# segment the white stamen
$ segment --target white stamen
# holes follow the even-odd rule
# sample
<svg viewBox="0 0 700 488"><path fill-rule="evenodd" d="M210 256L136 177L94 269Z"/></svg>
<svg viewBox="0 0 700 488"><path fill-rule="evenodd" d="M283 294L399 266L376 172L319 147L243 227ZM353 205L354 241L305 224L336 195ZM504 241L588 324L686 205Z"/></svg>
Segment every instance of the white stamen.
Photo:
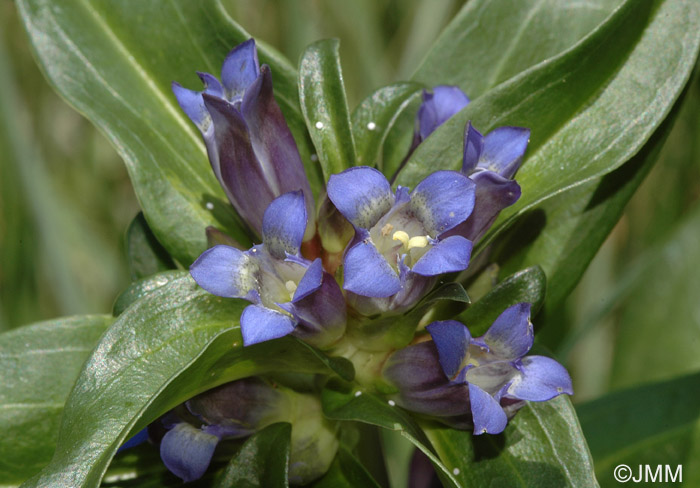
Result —
<svg viewBox="0 0 700 488"><path fill-rule="evenodd" d="M395 231L392 237L393 240L397 240L401 242L404 246L408 245L409 240L409 236L408 235L405 231Z"/></svg>
<svg viewBox="0 0 700 488"><path fill-rule="evenodd" d="M214 204L211 202L207 202L205 205L207 209L212 210L214 209Z"/></svg>
<svg viewBox="0 0 700 488"><path fill-rule="evenodd" d="M321 129L323 129L324 125L321 121L317 121L315 124L315 127L320 130Z"/></svg>
<svg viewBox="0 0 700 488"><path fill-rule="evenodd" d="M410 238L407 243L407 247L410 251L411 248L423 248L427 246L428 245L428 241L427 236L415 236L411 238Z"/></svg>
<svg viewBox="0 0 700 488"><path fill-rule="evenodd" d="M369 122L367 125L367 129L371 131L376 129L376 124L373 122Z"/></svg>
<svg viewBox="0 0 700 488"><path fill-rule="evenodd" d="M288 280L285 284L285 286L287 290L292 297L295 292L297 288L297 284L292 281L293 280Z"/></svg>

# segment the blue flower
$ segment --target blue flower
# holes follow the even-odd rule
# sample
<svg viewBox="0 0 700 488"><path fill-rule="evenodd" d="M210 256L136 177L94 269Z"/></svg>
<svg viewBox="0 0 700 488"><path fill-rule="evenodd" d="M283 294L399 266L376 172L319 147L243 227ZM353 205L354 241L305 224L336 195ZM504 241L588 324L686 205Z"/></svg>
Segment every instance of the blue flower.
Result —
<svg viewBox="0 0 700 488"><path fill-rule="evenodd" d="M426 327L433 339L398 351L391 356L384 367L383 375L399 389L394 401L410 410L435 417L450 425L461 428L473 426L474 434L499 433L505 429L508 419L527 401L547 401L563 393L573 394L571 380L564 367L553 359L542 356L525 356L533 345L534 335L530 317L530 304L522 303L510 307L501 314L482 337L472 338L468 328L460 322L452 320L434 322Z"/></svg>
<svg viewBox="0 0 700 488"><path fill-rule="evenodd" d="M383 298L393 297L390 306L394 310L407 307L415 303L434 282L433 278L442 274L467 269L472 246L470 241L460 236L443 238L443 234L465 220L471 212L474 202L474 184L465 176L455 171L438 171L428 176L410 192L407 188L399 187L394 195L384 174L370 167L355 167L330 177L327 195L339 211L355 227L355 236L348 246L343 259L344 289L360 297Z"/></svg>
<svg viewBox="0 0 700 488"><path fill-rule="evenodd" d="M218 245L204 252L190 267L191 275L201 287L213 294L224 297L244 298L252 303L241 314L241 329L244 345L249 345L281 337L292 333L319 347L325 347L335 342L344 333L346 318L344 295L333 277L323 270L321 258L311 262L300 256L300 248L306 227L307 215L303 195L298 191L284 194L274 200L265 211L262 223L263 243L245 251L224 245Z"/></svg>
<svg viewBox="0 0 700 488"><path fill-rule="evenodd" d="M440 85L433 88L433 93L423 90L423 102L419 108L416 119L416 134L414 140L416 144L421 142L427 138L432 132L454 115L468 105L470 101L466 94L457 86Z"/></svg>
<svg viewBox="0 0 700 488"><path fill-rule="evenodd" d="M185 482L196 480L202 477L210 464L216 447L221 440L245 437L285 416L284 411L288 409L286 396L261 379L252 377L225 384L189 400L179 414L172 412L162 419L167 430L160 444L160 455L166 467Z"/></svg>
<svg viewBox="0 0 700 488"><path fill-rule="evenodd" d="M474 209L470 217L464 222L451 231L449 235L461 235L473 241L479 240L493 223L501 210L515 203L521 195L521 189L517 182L512 179L521 164L529 140L530 130L525 128L505 126L494 129L484 137L468 122L465 129L462 173L468 176L476 185L476 193Z"/></svg>
<svg viewBox="0 0 700 488"><path fill-rule="evenodd" d="M280 109L273 96L271 72L267 65L259 66L255 41L251 39L232 49L223 63L220 81L209 73L197 73L206 87L200 92L190 90L173 81L172 89L181 107L202 134L213 170L236 211L257 235L261 236L264 211L273 199L287 192L299 190L303 192L308 215L313 216L313 199L296 144ZM312 221L308 227L307 239L312 237L315 229Z"/></svg>

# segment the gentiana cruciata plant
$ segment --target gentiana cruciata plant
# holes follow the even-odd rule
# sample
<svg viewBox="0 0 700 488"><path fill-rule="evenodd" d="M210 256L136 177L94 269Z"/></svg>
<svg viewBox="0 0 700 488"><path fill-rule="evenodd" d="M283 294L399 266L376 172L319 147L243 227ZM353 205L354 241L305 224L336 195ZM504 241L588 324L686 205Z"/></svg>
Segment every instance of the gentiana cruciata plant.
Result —
<svg viewBox="0 0 700 488"><path fill-rule="evenodd" d="M521 127L498 127L483 136L469 121L464 130L463 159L461 171L440 170L430 173L412 188L395 185L375 166L355 166L330 176L317 206L296 143L274 96L270 66L259 64L255 41L251 39L235 47L224 60L219 79L210 73L198 73L205 89L195 92L173 81L172 90L182 110L201 132L213 171L231 204L258 243L246 250L230 237L204 251L190 267L191 276L205 291L223 298L249 301L239 319L244 349L291 335L329 358L345 358L354 366L354 380L346 384L355 395L374 395L391 408L404 409L416 417L480 435L500 434L526 402L545 402L561 394L573 394L570 376L556 360L540 355L526 355L534 344L531 303L514 303L504 309L483 336L472 337L468 324L454 318L465 306L464 300L442 309L428 298L459 273L476 273L471 257L474 247L504 209L517 201L522 191L514 178L526 152L531 131ZM317 389L330 379L320 376L304 388L285 380L283 374L250 375L197 395L152 424L139 438L159 444L164 466L187 483L204 476L220 444L248 436L276 422L292 423L288 479L295 484L308 484L327 472L339 448L337 421L325 416ZM414 152L434 131L471 102L458 87L443 85L425 88L415 119L415 134L405 157ZM310 131L325 129L312 121ZM441 313L449 316L430 320Z"/></svg>

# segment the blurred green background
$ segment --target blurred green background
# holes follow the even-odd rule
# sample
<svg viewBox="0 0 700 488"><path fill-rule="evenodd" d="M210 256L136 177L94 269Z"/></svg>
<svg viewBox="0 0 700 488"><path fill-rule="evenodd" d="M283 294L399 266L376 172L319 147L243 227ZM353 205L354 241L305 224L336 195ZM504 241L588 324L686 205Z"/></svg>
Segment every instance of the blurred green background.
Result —
<svg viewBox="0 0 700 488"><path fill-rule="evenodd" d="M1 0L0 13L0 331L59 315L109 311L116 294L129 283L122 238L127 226L139 209L123 164L103 136L53 92L35 64L12 1ZM627 208L625 214L596 257L577 288L539 338L573 373L577 402L591 399L611 390L700 370L700 244L700 123L700 86L696 80L688 89L682 110L656 166ZM453 0L261 1L225 0L231 15L253 35L280 49L294 64L305 46L318 38L340 37L341 54L350 107L354 107L370 90L409 76L440 31L465 2Z"/></svg>

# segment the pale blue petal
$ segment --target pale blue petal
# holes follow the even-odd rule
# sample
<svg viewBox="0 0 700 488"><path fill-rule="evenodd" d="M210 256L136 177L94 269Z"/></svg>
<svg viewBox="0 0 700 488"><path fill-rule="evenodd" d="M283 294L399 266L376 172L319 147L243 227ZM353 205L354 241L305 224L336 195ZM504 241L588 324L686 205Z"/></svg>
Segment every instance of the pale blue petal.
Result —
<svg viewBox="0 0 700 488"><path fill-rule="evenodd" d="M294 303L298 302L317 290L321 287L324 276L322 264L322 260L318 257L308 268L299 282L295 291L293 301Z"/></svg>
<svg viewBox="0 0 700 488"><path fill-rule="evenodd" d="M534 332L530 317L531 304L527 303L520 303L507 308L494 322L483 337L483 341L488 345L491 353L501 359L509 360L513 360L521 358L529 351L533 344L534 340Z"/></svg>
<svg viewBox="0 0 700 488"><path fill-rule="evenodd" d="M241 330L244 346L248 346L254 344L286 336L294 330L296 323L292 318L284 314L260 305L250 305L244 309L240 319Z"/></svg>
<svg viewBox="0 0 700 488"><path fill-rule="evenodd" d="M474 435L480 435L484 433L495 434L502 433L507 424L507 417L503 409L497 401L489 394L474 384L470 383L469 390L471 409L474 426Z"/></svg>
<svg viewBox="0 0 700 488"><path fill-rule="evenodd" d="M185 482L193 481L202 477L210 464L214 451L220 439L214 435L206 433L187 423L179 423L165 434L160 444L160 455L166 467Z"/></svg>
<svg viewBox="0 0 700 488"><path fill-rule="evenodd" d="M450 379L454 379L462 367L462 363L467 353L471 337L470 333L467 327L458 321L452 320L432 322L426 328L430 334L436 346L438 352L440 364L445 374Z"/></svg>
<svg viewBox="0 0 700 488"><path fill-rule="evenodd" d="M472 242L461 236L450 236L440 241L425 253L415 264L411 270L415 273L424 276L436 276L442 274L461 271L468 267L472 248Z"/></svg>
<svg viewBox="0 0 700 488"><path fill-rule="evenodd" d="M300 190L283 194L272 201L264 212L262 226L263 242L266 250L277 259L284 259L287 254L298 254L305 233L307 218L304 196Z"/></svg>
<svg viewBox="0 0 700 488"><path fill-rule="evenodd" d="M572 395L573 391L571 379L565 368L555 360L544 356L527 356L522 359L520 375L516 377L508 389L507 395L513 398L531 401L547 401L563 393Z"/></svg>
<svg viewBox="0 0 700 488"><path fill-rule="evenodd" d="M478 166L484 169L495 172L506 178L512 178L519 167L528 144L530 135L530 130L525 128L504 126L497 128L485 136L483 149Z"/></svg>
<svg viewBox="0 0 700 488"><path fill-rule="evenodd" d="M359 295L371 297L387 297L396 294L401 288L401 282L397 273L369 240L364 238L347 250L344 259L344 281L343 288Z"/></svg>
<svg viewBox="0 0 700 488"><path fill-rule="evenodd" d="M255 274L258 268L257 261L253 259L244 252L232 247L224 245L218 245L205 251L190 267L190 272L195 281L204 289L217 296L243 298L255 287Z"/></svg>
<svg viewBox="0 0 700 488"><path fill-rule="evenodd" d="M203 134L211 124L211 119L203 101L202 93L184 88L178 82L172 82L171 87L174 94L181 108L190 119L199 129Z"/></svg>
<svg viewBox="0 0 700 488"><path fill-rule="evenodd" d="M419 219L430 236L435 237L442 233L451 229L468 218L474 206L475 196L475 185L467 176L455 171L438 171L431 174L419 183L410 195L411 199L409 204L415 216Z"/></svg>
<svg viewBox="0 0 700 488"><path fill-rule="evenodd" d="M423 102L418 112L417 116L419 127L419 133L421 140L426 139L431 133L455 114L464 108L469 102L468 97L463 93L459 87L454 86L441 85L434 87L432 94L426 91L423 92Z"/></svg>
<svg viewBox="0 0 700 488"><path fill-rule="evenodd" d="M235 47L227 56L222 66L221 79L224 86L227 92L227 98L230 100L241 97L249 85L253 83L259 74L259 65L256 46L254 39L250 39Z"/></svg>
<svg viewBox="0 0 700 488"><path fill-rule="evenodd" d="M481 133L472 126L471 121L469 121L466 126L464 137L464 144L462 174L468 175L473 172L477 165L483 149L484 139Z"/></svg>
<svg viewBox="0 0 700 488"><path fill-rule="evenodd" d="M223 87L219 81L216 77L208 73L204 72L197 72L197 74L203 83L205 87L204 92L210 95L219 97L224 99L224 92Z"/></svg>
<svg viewBox="0 0 700 488"><path fill-rule="evenodd" d="M356 227L368 229L375 225L383 215L389 211L394 203L394 196L391 190L389 183L384 175L376 169L368 167L355 167L346 170L339 174L331 175L327 188L328 196L342 215Z"/></svg>

